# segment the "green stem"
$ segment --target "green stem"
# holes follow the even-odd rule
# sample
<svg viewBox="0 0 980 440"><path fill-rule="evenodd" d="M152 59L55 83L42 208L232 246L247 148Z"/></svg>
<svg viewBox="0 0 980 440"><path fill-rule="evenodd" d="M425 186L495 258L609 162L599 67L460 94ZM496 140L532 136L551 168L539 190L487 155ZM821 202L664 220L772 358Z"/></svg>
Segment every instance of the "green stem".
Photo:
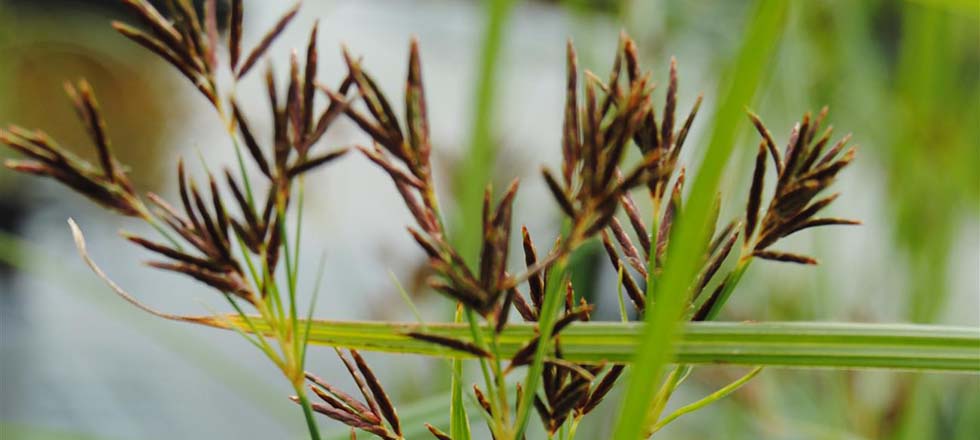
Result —
<svg viewBox="0 0 980 440"><path fill-rule="evenodd" d="M486 359L480 358L479 363L485 382L487 393L490 397L489 401L494 420L493 432L495 437L499 438L503 424L503 420L496 397L495 384L491 376ZM465 313L474 342L480 348L486 350L487 346L484 340L482 331L479 326L475 313L470 308L465 307Z"/></svg>
<svg viewBox="0 0 980 440"><path fill-rule="evenodd" d="M311 440L320 440L320 435L313 412L312 407L301 384L293 388L296 390L299 402L303 410L304 415L310 435Z"/></svg>
<svg viewBox="0 0 980 440"><path fill-rule="evenodd" d="M698 410L725 397L735 391L757 375L762 371L762 367L756 367L746 375L700 400L691 404L681 407L658 422L653 426L650 434L655 433L674 420L681 416Z"/></svg>
<svg viewBox="0 0 980 440"><path fill-rule="evenodd" d="M525 396L517 410L516 419L515 438L522 439L526 429L534 396L540 383L544 360L550 347L554 322L563 298L561 292L565 277L565 271L567 264L567 258L560 258L554 265L548 275L548 280L538 325L539 340L533 361L528 371L524 388Z"/></svg>

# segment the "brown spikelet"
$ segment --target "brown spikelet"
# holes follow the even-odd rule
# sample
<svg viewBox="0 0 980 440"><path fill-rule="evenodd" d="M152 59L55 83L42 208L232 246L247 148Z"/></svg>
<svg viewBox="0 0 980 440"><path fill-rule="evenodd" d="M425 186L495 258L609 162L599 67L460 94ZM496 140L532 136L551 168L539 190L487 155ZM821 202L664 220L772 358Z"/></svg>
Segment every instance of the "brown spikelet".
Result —
<svg viewBox="0 0 980 440"><path fill-rule="evenodd" d="M720 268L722 264L731 252L738 237L739 232L733 227L722 232L723 236L718 237L721 243L708 260L699 276L698 284L694 292L695 297L700 294Z"/></svg>
<svg viewBox="0 0 980 440"><path fill-rule="evenodd" d="M671 155L675 158L678 156L685 142L691 127L702 103L703 99L703 93L699 93L680 131L676 137L674 151Z"/></svg>
<svg viewBox="0 0 980 440"><path fill-rule="evenodd" d="M638 251L618 220L615 217L610 220L610 229L620 246L628 263L639 273L641 277L646 278L647 274L645 263L641 257Z"/></svg>
<svg viewBox="0 0 980 440"><path fill-rule="evenodd" d="M530 297L534 306L535 311L539 311L543 302L544 288L544 281L541 273L533 273L528 278L528 282L530 293ZM523 250L524 248L525 263L528 268L533 267L537 264L537 253L527 227L522 225Z"/></svg>
<svg viewBox="0 0 980 440"><path fill-rule="evenodd" d="M571 201L565 191L547 168L542 168L541 172L550 190L564 213L570 217L575 217L575 210Z"/></svg>
<svg viewBox="0 0 980 440"><path fill-rule="evenodd" d="M103 170L104 177L110 182L114 182L117 176L110 150L110 146L106 130L105 122L100 115L99 107L89 83L81 79L78 84L77 89L69 83L65 83L65 89L75 106L79 117L85 124L91 138L97 149L99 160Z"/></svg>
<svg viewBox="0 0 980 440"><path fill-rule="evenodd" d="M623 372L625 368L623 365L613 365L603 378L591 392L585 405L581 410L583 414L588 413L595 409L605 396L606 396Z"/></svg>
<svg viewBox="0 0 980 440"><path fill-rule="evenodd" d="M410 44L409 64L406 85L405 103L406 113L406 126L408 133L408 139L415 156L415 168L423 173L428 163L431 148L427 107L422 77L421 64L419 52L419 43L417 37L412 37Z"/></svg>
<svg viewBox="0 0 980 440"><path fill-rule="evenodd" d="M213 175L209 174L209 187L212 198L212 205L215 215L215 222L223 247L227 248L230 247L230 241L228 233L229 224L230 222L215 179Z"/></svg>
<svg viewBox="0 0 980 440"><path fill-rule="evenodd" d="M204 7L204 22L207 39L205 58L209 67L212 72L217 69L217 64L218 28L217 19L216 0L205 0Z"/></svg>
<svg viewBox="0 0 980 440"><path fill-rule="evenodd" d="M489 358L492 354L472 343L452 338L434 334L421 332L412 331L405 334L416 339L437 344L455 350L472 354L478 357Z"/></svg>
<svg viewBox="0 0 980 440"><path fill-rule="evenodd" d="M349 374L354 381L370 409L372 413L380 417L381 415L381 411L374 397L372 392L369 388L354 362L341 350L335 348L335 351L347 370Z"/></svg>
<svg viewBox="0 0 980 440"><path fill-rule="evenodd" d="M636 236L640 242L642 248L646 254L650 254L651 242L651 237L645 226L633 199L628 195L630 194L624 192L620 199L621 204L624 210L625 211Z"/></svg>
<svg viewBox="0 0 980 440"><path fill-rule="evenodd" d="M124 238L146 249L170 258L190 265L199 266L208 270L218 272L226 269L221 265L213 262L204 258L196 257L182 252L165 245L151 241L135 235L129 234L123 234Z"/></svg>
<svg viewBox="0 0 980 440"><path fill-rule="evenodd" d="M337 398L343 401L344 404L350 408L360 417L372 423L379 423L380 421L370 408L358 401L348 394L337 389L322 379L306 371L305 375L308 380Z"/></svg>
<svg viewBox="0 0 980 440"><path fill-rule="evenodd" d="M271 178L272 174L268 164L251 130L249 125L236 101L234 99L231 101L233 117L235 118L237 126L247 149L252 158L263 174Z"/></svg>
<svg viewBox="0 0 980 440"><path fill-rule="evenodd" d="M314 108L314 100L316 93L316 78L318 71L318 59L317 40L319 25L319 20L315 21L310 35L306 53L306 60L303 78L302 99L302 114L301 135L300 137L303 141L308 136L313 127ZM309 144L302 141L298 147L301 156L305 156Z"/></svg>
<svg viewBox="0 0 980 440"><path fill-rule="evenodd" d="M171 47L159 39L122 22L114 21L111 25L117 32L154 53L162 58L181 72L188 80L195 81L198 75L196 67L190 63Z"/></svg>
<svg viewBox="0 0 980 440"><path fill-rule="evenodd" d="M243 23L243 0L232 0L229 12L229 26L228 43L230 55L230 66L233 72L237 70L238 65L241 54L241 43Z"/></svg>
<svg viewBox="0 0 980 440"><path fill-rule="evenodd" d="M814 265L818 264L818 261L810 257L797 254L774 251L754 251L753 255L760 258L768 260L784 262L788 262L807 265Z"/></svg>
<svg viewBox="0 0 980 440"><path fill-rule="evenodd" d="M504 296L504 300L503 302L496 312L494 330L496 334L500 334L505 329L508 322L511 308L514 303L514 298L519 295L518 291L513 287L505 291Z"/></svg>
<svg viewBox="0 0 980 440"><path fill-rule="evenodd" d="M375 144L375 149L370 149L363 146L357 146L357 149L363 153L366 157L386 171L393 180L403 183L420 190L424 188L424 182L414 175L408 173L394 164L388 159L390 156L386 157L386 153Z"/></svg>
<svg viewBox="0 0 980 440"><path fill-rule="evenodd" d="M305 159L304 161L291 167L287 173L288 177L292 178L299 175L316 168L331 162L345 155L350 150L346 148L344 148L333 151Z"/></svg>
<svg viewBox="0 0 980 440"><path fill-rule="evenodd" d="M716 308L716 306L721 299L722 293L725 291L729 284L733 282L731 278L732 274L730 273L723 281L718 284L709 296L698 309L691 318L691 321L697 322L706 320L711 312Z"/></svg>
<svg viewBox="0 0 980 440"><path fill-rule="evenodd" d="M238 296L250 302L254 302L247 284L239 277L234 277L224 272L218 272L209 270L196 265L181 262L175 263L151 261L147 263L150 266L159 269L182 273L191 277L220 291Z"/></svg>
<svg viewBox="0 0 980 440"><path fill-rule="evenodd" d="M675 112L677 101L677 92L678 84L676 60L674 57L671 57L669 75L669 80L663 118L661 126L661 141L663 148L672 148L673 144L673 135Z"/></svg>
<svg viewBox="0 0 980 440"><path fill-rule="evenodd" d="M350 350L350 353L370 390L371 390L375 400L378 404L381 413L397 434L401 435L401 430L399 420L396 412L387 394L384 390L376 376L356 350Z"/></svg>
<svg viewBox="0 0 980 440"><path fill-rule="evenodd" d="M302 87L303 87L299 64L298 54L294 49L290 55L290 74L286 100L286 119L292 134L292 139L301 139L303 134L302 131L303 106Z"/></svg>
<svg viewBox="0 0 980 440"><path fill-rule="evenodd" d="M122 3L130 8L152 31L155 36L171 46L178 46L182 44L183 40L181 35L166 18L165 18L148 2L141 0L122 0Z"/></svg>
<svg viewBox="0 0 980 440"><path fill-rule="evenodd" d="M297 2L294 6L289 9L263 37L258 44L254 47L236 73L236 78L240 79L245 75L264 54L275 40L282 32L298 12L301 3Z"/></svg>
<svg viewBox="0 0 980 440"><path fill-rule="evenodd" d="M746 245L751 239L757 224L764 182L766 157L766 151L765 140L759 144L759 151L756 157L754 172L747 205L744 238Z"/></svg>
<svg viewBox="0 0 980 440"><path fill-rule="evenodd" d="M226 169L224 171L226 183L231 190L233 196L238 204L240 212L244 216L245 222L249 225L257 226L260 223L253 208L249 203L245 195L237 181L232 174L230 170Z"/></svg>
<svg viewBox="0 0 980 440"><path fill-rule="evenodd" d="M777 175L782 173L782 160L781 155L770 132L755 113L748 112L748 116L759 133L762 136L768 150L773 160Z"/></svg>
<svg viewBox="0 0 980 440"><path fill-rule="evenodd" d="M396 117L389 103L372 78L362 70L359 63L353 57L345 47L343 51L343 55L351 77L357 86L360 92L369 112L377 122L376 124L368 122L365 118L349 108L348 114L360 125L372 127L378 134L372 133L376 141L383 146L391 153L409 165L415 162L410 156L410 152L406 150L406 146L403 142L403 136ZM362 123L357 121L363 119Z"/></svg>
<svg viewBox="0 0 980 440"><path fill-rule="evenodd" d="M423 424L429 432L438 440L453 440L449 435L428 423Z"/></svg>
<svg viewBox="0 0 980 440"><path fill-rule="evenodd" d="M184 211L196 231L201 232L203 231L203 227L196 214L190 199L188 188L188 180L186 176L183 160L178 160L177 170L178 176L179 193Z"/></svg>
<svg viewBox="0 0 980 440"><path fill-rule="evenodd" d="M836 225L862 225L861 221L849 219L837 218L818 218L816 219L811 219L797 224L792 228L788 230L787 235L805 229L813 227Z"/></svg>
<svg viewBox="0 0 980 440"><path fill-rule="evenodd" d="M620 259L607 234L604 230L602 233L602 242L605 250L615 270L622 274L622 280L624 289L627 293L637 310L642 312L645 308L645 298L630 273Z"/></svg>
<svg viewBox="0 0 980 440"><path fill-rule="evenodd" d="M514 292L513 296L513 304L525 322L535 322L538 318L536 311L531 304L528 303L521 292L516 290L516 288L512 288Z"/></svg>
<svg viewBox="0 0 980 440"><path fill-rule="evenodd" d="M578 107L577 84L578 69L577 64L577 57L570 38L566 46L566 61L567 65L566 82L566 98L562 138L563 155L562 172L565 185L570 187L572 176L579 159L578 155L581 148Z"/></svg>
<svg viewBox="0 0 980 440"><path fill-rule="evenodd" d="M851 138L851 134L847 134L834 145L824 156L816 165L818 167L822 166L828 163L838 156L840 151L844 148Z"/></svg>

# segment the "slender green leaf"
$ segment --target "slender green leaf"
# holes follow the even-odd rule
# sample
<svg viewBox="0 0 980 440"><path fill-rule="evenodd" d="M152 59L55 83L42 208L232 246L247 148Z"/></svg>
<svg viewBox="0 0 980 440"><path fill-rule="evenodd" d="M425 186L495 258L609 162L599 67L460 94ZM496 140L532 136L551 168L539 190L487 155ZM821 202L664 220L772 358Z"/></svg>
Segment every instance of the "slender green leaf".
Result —
<svg viewBox="0 0 980 440"><path fill-rule="evenodd" d="M684 364L721 364L804 368L926 370L980 374L980 329L969 327L914 325L780 322L758 323L699 322L686 324L673 361ZM409 337L408 333L422 330L418 323L402 323L315 320L310 327L310 344L371 351L422 355L459 359L473 358L472 354ZM634 363L634 354L641 345L646 323L588 322L572 324L562 331L562 350L564 359L577 363ZM500 352L503 357L512 356L537 334L533 324L510 324L499 336ZM466 324L426 324L426 333L472 342L471 328ZM269 328L259 317L251 317L253 324L261 330ZM247 331L246 325L234 314L227 318Z"/></svg>
<svg viewBox="0 0 980 440"><path fill-rule="evenodd" d="M680 213L673 229L671 243L679 243L684 245L669 246L664 270L657 283L647 283L656 288L656 292L648 292L648 297L657 298L657 304L645 313L648 326L641 345L636 351L636 368L630 379L614 433L617 440L635 440L642 437L649 409L655 394L654 390L664 368L671 359L680 318L688 299L688 287L695 276L702 251L697 244L706 242L705 238L709 233L706 225L724 168L732 151L742 117L743 108L751 102L782 32L787 3L780 1L759 0L746 28L746 37L732 69L721 82L719 104L714 116L714 125L707 151L693 184L690 197Z"/></svg>

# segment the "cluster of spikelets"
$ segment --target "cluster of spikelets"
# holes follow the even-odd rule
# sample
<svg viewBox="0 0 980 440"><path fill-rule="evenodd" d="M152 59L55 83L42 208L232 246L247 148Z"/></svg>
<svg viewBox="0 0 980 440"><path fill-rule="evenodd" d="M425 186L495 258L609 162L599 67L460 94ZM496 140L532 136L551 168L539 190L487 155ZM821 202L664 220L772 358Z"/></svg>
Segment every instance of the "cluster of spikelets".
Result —
<svg viewBox="0 0 980 440"><path fill-rule="evenodd" d="M507 324L512 307L526 322L540 322L539 336L527 342L502 369L487 340L464 341L416 331L410 336L497 363L486 390L473 386L496 438L523 436L522 407L533 406L552 435L571 418L575 424L599 404L623 373L624 365L576 364L563 360L559 334L572 322L589 320L592 306L582 299L576 304L574 286L560 268L574 250L590 239L600 240L637 315L656 305L642 287L655 281L663 267L675 217L681 212L685 169L677 163L702 100L699 95L682 123L676 118L678 81L676 63L671 61L665 101L659 117L652 101L652 75L640 70L635 43L623 35L609 77L604 81L586 70L582 87L574 47L567 45L567 94L561 143L563 160L559 174L543 168L543 177L567 221L566 231L543 256L536 248L526 228L522 228L525 269L519 274L508 273L516 179L496 203L489 187L484 198L482 247L476 267L469 267L447 237L432 175L430 131L417 41L411 41L403 120L360 62L344 50L348 74L336 90L317 82L317 26L312 29L303 66L294 52L284 100L270 66L265 76L274 126L272 140L257 140L233 94L223 97L218 80L220 42L214 1L206 1L202 18L188 1L173 1L168 19L145 0L123 0L142 20L142 29L115 22L113 28L170 63L208 99L225 124L241 159L245 151L268 184L264 198L255 196L244 168L223 171L224 188L209 171L206 194L178 162L179 203L172 205L156 194L139 195L113 154L92 88L84 81L65 87L97 151L98 167L73 156L46 134L13 126L0 132L0 141L27 158L5 162L9 169L53 178L106 208L147 222L159 230L166 243L128 234L125 238L167 259L149 263L155 267L188 275L222 292L247 323L248 317L236 301L244 301L273 326L270 337L279 344L278 352L262 338L252 338L294 384L299 404L345 424L384 439L402 439L399 418L379 381L358 353L338 354L364 397L363 403L304 369L306 341L296 319L295 271L285 230L286 215L303 175L341 157L348 149L318 153L316 146L334 121L346 116L371 138L372 145L355 147L388 174L416 223L407 230L425 253L434 272L430 286L483 317L499 334ZM848 136L830 146L831 128L818 135L826 108L815 119L807 115L794 128L782 153L758 116L749 115L761 138L745 215L717 229L718 207L709 222L711 242L691 245L704 248L703 267L689 291L689 320L713 319L753 258L814 265L813 258L771 249L778 240L806 228L857 222L816 216L838 196L820 196L854 157L853 150L844 151ZM228 63L234 82L245 77L298 12L298 5L289 10L246 56L242 57L242 1L231 2L227 41ZM502 377L540 359L542 391L518 389L512 419ZM777 177L769 204L762 210L769 157ZM652 206L649 225L633 198L638 189L647 194ZM719 277L741 236L744 240L735 267ZM277 286L275 275L283 258L288 286ZM641 157L631 166L623 163L632 143ZM308 403L303 392L305 380L322 403ZM226 325L208 317L178 319L218 326ZM328 100L322 112L315 112L317 94ZM627 230L616 215L621 209L633 232ZM428 428L439 439L451 438L433 426Z"/></svg>

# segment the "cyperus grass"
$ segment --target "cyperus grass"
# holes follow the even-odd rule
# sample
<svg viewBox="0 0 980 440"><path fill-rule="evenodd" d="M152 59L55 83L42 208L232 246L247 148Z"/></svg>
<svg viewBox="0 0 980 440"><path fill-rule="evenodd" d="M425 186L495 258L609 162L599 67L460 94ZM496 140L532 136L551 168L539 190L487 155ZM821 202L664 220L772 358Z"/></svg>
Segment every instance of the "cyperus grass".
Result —
<svg viewBox="0 0 980 440"><path fill-rule="evenodd" d="M573 42L567 43L560 167L542 167L541 176L563 217L562 234L540 247L525 227L520 228L522 270L510 273L519 182L517 178L499 195L487 184L475 236L450 240L431 160L433 150L419 41L410 40L403 103L397 105L368 71L368 63L344 48L345 78L335 87L318 81L318 25L314 23L306 49L289 57L287 87L282 91L270 65L264 77L274 129L270 140L259 138L235 92L300 10L296 3L248 50L243 50L243 1L231 1L226 38L218 32L215 0L206 1L203 16L186 0L175 1L165 14L143 0L122 0L140 17L140 27L113 22L116 31L164 59L186 77L214 109L236 153L236 163L217 172L205 168L199 184L184 161L177 162L178 201L134 189L124 165L117 161L93 90L84 80L65 86L99 158L94 165L75 157L42 132L13 126L0 132L0 141L27 158L5 162L9 169L55 179L107 209L145 221L160 234L156 239L125 233L124 238L161 258L149 266L189 276L217 291L237 313L194 316L175 315L150 309L110 279L88 255L80 226L69 220L76 244L86 263L122 298L158 317L236 331L266 356L288 380L312 438L319 439L319 419L332 419L359 433L390 440L404 439L410 431L384 387L357 349L450 357L461 381L463 360L478 363L479 381L470 390L455 386L445 402L451 426L423 425L436 439L466 440L472 433L462 404L466 392L494 439L574 438L579 427L634 367L617 435L625 439L650 437L670 422L730 394L759 374L763 366L901 369L978 372L978 332L958 328L706 323L718 317L753 260L811 265L817 260L776 245L785 237L813 227L859 223L820 215L839 195L823 195L855 157L846 135L834 141L831 129L821 130L829 111L803 115L781 147L759 116L748 114L760 137L746 202L738 218L720 220L722 200L715 196L719 173L734 145L723 144L739 124L726 118L715 122L729 134L711 141L707 161L690 184L682 158L703 99L679 103L680 67L670 60L663 106L653 102L654 75L641 69L636 43L624 34L614 51L612 72L603 78L580 68ZM304 198L318 195L304 187L304 175L336 162L351 149L359 151L390 179L414 223L406 228L432 270L428 285L457 307L458 324L315 321L311 309L299 310L304 295L298 284ZM571 280L568 261L573 252L589 242L601 242L615 272L623 321L628 303L646 323L593 323L593 305ZM755 367L744 376L697 401L664 416L668 402L695 365L716 363ZM353 380L358 397L307 370L308 345L331 345ZM354 122L368 142L330 150L321 145L326 133L340 117ZM723 110L747 105L761 75L758 67L747 72L753 88L725 96ZM760 29L770 29L780 12L759 10ZM475 258L468 258L467 243L479 243ZM643 210L635 198L647 197L652 210ZM659 373L670 362L678 364L663 378ZM630 148L638 149L639 160L627 161ZM720 110L715 118L743 117ZM685 198L685 185L693 185L692 196ZM532 413L544 428L539 434Z"/></svg>

